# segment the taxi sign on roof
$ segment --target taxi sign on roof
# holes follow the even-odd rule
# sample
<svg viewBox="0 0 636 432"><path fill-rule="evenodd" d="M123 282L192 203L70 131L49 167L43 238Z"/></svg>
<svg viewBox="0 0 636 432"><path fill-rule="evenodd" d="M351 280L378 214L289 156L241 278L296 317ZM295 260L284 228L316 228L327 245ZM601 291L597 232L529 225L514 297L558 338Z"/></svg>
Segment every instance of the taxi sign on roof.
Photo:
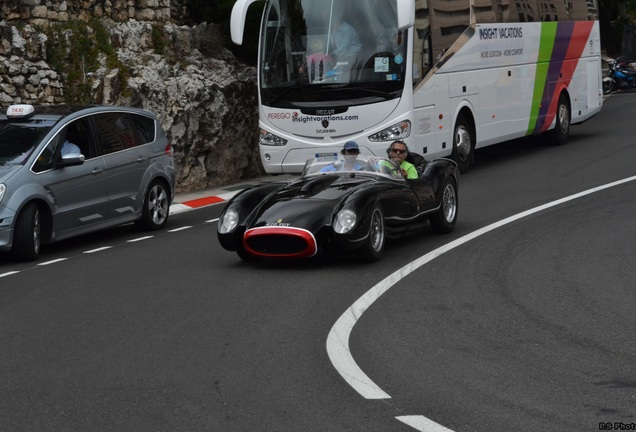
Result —
<svg viewBox="0 0 636 432"><path fill-rule="evenodd" d="M24 104L17 105L12 105L8 107L6 114L7 117L12 118L24 118L29 116L34 113L34 108L32 105Z"/></svg>

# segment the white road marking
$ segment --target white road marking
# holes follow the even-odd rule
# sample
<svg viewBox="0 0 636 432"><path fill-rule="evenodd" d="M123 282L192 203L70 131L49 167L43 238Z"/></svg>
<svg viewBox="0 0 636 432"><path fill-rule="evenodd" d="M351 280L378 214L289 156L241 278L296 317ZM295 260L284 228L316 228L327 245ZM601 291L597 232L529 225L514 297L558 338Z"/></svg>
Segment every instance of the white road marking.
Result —
<svg viewBox="0 0 636 432"><path fill-rule="evenodd" d="M65 261L69 258L59 258L57 259L37 264L39 266L45 266L61 262Z"/></svg>
<svg viewBox="0 0 636 432"><path fill-rule="evenodd" d="M327 338L326 346L328 355L334 367L346 382L363 397L367 399L387 399L391 397L375 384L359 367L353 358L349 346L350 335L354 326L365 311L387 291L409 274L443 254L489 232L506 225L539 212L600 191L636 180L636 176L628 178L587 190L534 208L494 223L466 235L434 250L401 268L377 284L368 291L343 313L333 326ZM416 416L422 432L430 432L449 431L445 428L423 417ZM411 416L395 417L401 421L415 418Z"/></svg>
<svg viewBox="0 0 636 432"><path fill-rule="evenodd" d="M141 241L153 238L155 236L143 236L145 237L141 237L129 240L126 242L132 243Z"/></svg>
<svg viewBox="0 0 636 432"><path fill-rule="evenodd" d="M90 254L100 252L112 248L112 246L104 246L106 247L102 247L91 250L84 251L83 253L86 254Z"/></svg>
<svg viewBox="0 0 636 432"><path fill-rule="evenodd" d="M453 431L430 420L422 416L399 416L395 418L412 427L417 430L424 432L453 432Z"/></svg>
<svg viewBox="0 0 636 432"><path fill-rule="evenodd" d="M177 228L170 230L167 231L171 233L177 232L188 229L192 228L192 226L185 226Z"/></svg>
<svg viewBox="0 0 636 432"><path fill-rule="evenodd" d="M20 273L20 271L10 271L2 274L0 274L0 278L6 277L11 275Z"/></svg>

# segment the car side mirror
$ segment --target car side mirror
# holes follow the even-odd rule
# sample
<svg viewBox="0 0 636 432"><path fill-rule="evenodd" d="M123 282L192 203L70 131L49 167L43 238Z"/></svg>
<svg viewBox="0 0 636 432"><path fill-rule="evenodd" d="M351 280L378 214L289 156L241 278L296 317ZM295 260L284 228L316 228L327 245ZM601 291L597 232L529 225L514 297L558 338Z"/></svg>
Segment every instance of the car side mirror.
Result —
<svg viewBox="0 0 636 432"><path fill-rule="evenodd" d="M57 165L61 167L82 165L85 160L85 155L78 153L69 153L61 157L60 161L61 162Z"/></svg>

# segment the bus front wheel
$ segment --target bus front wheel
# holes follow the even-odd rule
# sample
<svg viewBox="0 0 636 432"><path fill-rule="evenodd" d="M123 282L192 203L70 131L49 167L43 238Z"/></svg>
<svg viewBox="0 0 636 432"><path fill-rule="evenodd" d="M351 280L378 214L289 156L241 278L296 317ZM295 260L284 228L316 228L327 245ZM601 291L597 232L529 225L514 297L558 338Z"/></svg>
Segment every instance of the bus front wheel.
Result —
<svg viewBox="0 0 636 432"><path fill-rule="evenodd" d="M458 165L460 172L466 172L474 160L474 137L472 131L472 127L470 123L463 114L460 114L457 119L453 136L453 145L451 157Z"/></svg>
<svg viewBox="0 0 636 432"><path fill-rule="evenodd" d="M562 145L566 143L569 136L571 116L570 115L570 107L568 99L565 93L562 93L559 98L556 114L556 123L555 127L551 132L552 143L556 145Z"/></svg>

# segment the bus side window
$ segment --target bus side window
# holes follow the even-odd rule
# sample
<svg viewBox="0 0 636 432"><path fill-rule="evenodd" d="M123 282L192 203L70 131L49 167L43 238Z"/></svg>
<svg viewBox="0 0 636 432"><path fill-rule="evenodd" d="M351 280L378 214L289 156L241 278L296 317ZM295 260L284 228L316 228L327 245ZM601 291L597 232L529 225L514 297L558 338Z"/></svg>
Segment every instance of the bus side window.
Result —
<svg viewBox="0 0 636 432"><path fill-rule="evenodd" d="M436 59L434 59L432 46L431 31L429 26L427 26L423 29L416 28L414 36L413 69L413 84L415 88L433 67L435 63Z"/></svg>

